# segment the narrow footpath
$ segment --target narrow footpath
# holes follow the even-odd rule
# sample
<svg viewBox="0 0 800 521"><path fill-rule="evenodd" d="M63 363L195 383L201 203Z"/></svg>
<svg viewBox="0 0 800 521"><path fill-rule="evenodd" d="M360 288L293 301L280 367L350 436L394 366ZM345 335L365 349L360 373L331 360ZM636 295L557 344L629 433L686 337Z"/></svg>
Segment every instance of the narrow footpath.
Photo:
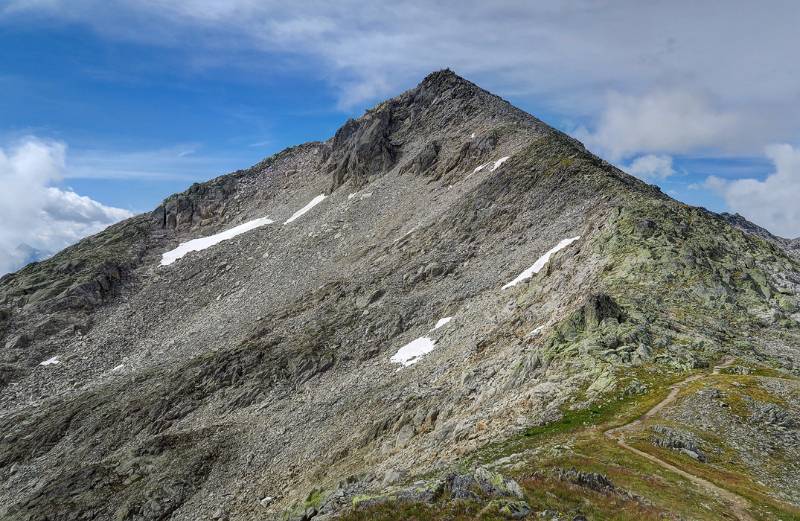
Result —
<svg viewBox="0 0 800 521"><path fill-rule="evenodd" d="M690 383L706 377L708 374L695 374L671 386L671 390L667 397L646 412L640 417L624 425L604 431L604 433L608 438L614 440L619 446L636 455L644 458L668 470L684 477L713 495L720 497L730 504L732 513L741 521L756 521L748 512L750 504L745 498L728 490L724 489L705 479L677 467L650 454L635 448L627 444L625 438L626 433L639 429L644 420L651 418L671 403L675 401L680 391ZM730 366L734 363L734 358L727 358L719 365L714 367L712 374L719 374L722 369Z"/></svg>

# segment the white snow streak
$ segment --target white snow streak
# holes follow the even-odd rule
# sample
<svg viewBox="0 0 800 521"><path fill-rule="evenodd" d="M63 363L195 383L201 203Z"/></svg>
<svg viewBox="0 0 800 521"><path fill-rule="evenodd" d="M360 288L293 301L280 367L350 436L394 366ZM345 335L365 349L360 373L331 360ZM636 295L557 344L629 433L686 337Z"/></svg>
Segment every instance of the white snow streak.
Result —
<svg viewBox="0 0 800 521"><path fill-rule="evenodd" d="M40 363L39 365L44 366L54 365L59 363L61 361L59 361L57 356L54 356Z"/></svg>
<svg viewBox="0 0 800 521"><path fill-rule="evenodd" d="M321 194L312 199L306 206L294 213L289 219L284 222L284 224L288 224L294 221L306 213L310 210L315 206L324 200L328 196Z"/></svg>
<svg viewBox="0 0 800 521"><path fill-rule="evenodd" d="M416 339L399 349L396 354L390 358L390 362L402 364L405 367L415 364L421 359L421 357L433 350L435 346L435 341L428 337L422 337Z"/></svg>
<svg viewBox="0 0 800 521"><path fill-rule="evenodd" d="M357 193L350 193L348 196L348 200L350 200L355 197L356 197Z"/></svg>
<svg viewBox="0 0 800 521"><path fill-rule="evenodd" d="M437 321L437 322L433 329L439 329L439 328L444 326L449 323L452 319L454 317L445 317Z"/></svg>
<svg viewBox="0 0 800 521"><path fill-rule="evenodd" d="M494 162L493 166L490 168L490 172L495 170L501 166L504 162L508 160L510 156L506 156L501 158Z"/></svg>
<svg viewBox="0 0 800 521"><path fill-rule="evenodd" d="M580 239L580 236L562 240L554 247L539 258L532 266L521 273L513 280L502 287L502 289L506 289L512 287L521 282L530 278L541 270L548 262L552 255L576 241Z"/></svg>
<svg viewBox="0 0 800 521"><path fill-rule="evenodd" d="M490 173L494 171L498 168L506 161L511 157L509 156L505 156L493 162L491 161L480 165L474 169L472 173L467 176L467 178L476 173L482 170L490 165L493 165L489 169Z"/></svg>
<svg viewBox="0 0 800 521"><path fill-rule="evenodd" d="M221 242L232 238L263 225L272 224L274 221L266 217L253 220L211 236L194 239L181 244L176 248L163 254L161 262L162 266L170 265L190 252L204 250Z"/></svg>
<svg viewBox="0 0 800 521"><path fill-rule="evenodd" d="M473 170L473 174L476 173L486 167L489 163L485 163L480 165Z"/></svg>

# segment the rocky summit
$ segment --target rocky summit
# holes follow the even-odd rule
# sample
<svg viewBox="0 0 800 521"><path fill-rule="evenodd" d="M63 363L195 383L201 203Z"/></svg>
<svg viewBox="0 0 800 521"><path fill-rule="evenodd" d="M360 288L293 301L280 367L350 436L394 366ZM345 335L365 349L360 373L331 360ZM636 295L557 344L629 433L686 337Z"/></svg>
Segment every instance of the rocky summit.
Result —
<svg viewBox="0 0 800 521"><path fill-rule="evenodd" d="M332 138L287 149L253 166L191 187L148 213L124 221L0 280L0 520L144 520L591 519L800 519L800 261L796 242L777 238L740 218L682 204L588 152L581 143L447 70L428 75L418 86L346 122Z"/></svg>

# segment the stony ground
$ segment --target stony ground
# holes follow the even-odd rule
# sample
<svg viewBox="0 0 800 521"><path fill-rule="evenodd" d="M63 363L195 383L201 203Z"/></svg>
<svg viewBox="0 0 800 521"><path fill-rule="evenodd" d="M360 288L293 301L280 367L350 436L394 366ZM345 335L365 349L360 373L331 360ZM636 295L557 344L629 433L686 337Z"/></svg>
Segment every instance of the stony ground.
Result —
<svg viewBox="0 0 800 521"><path fill-rule="evenodd" d="M446 70L347 123L328 141L293 147L255 166L177 193L154 211L110 228L47 260L0 279L0 516L4 519L312 519L637 518L728 519L733 515L726 501L688 487L684 478L634 455L603 435L605 429L632 421L664 397L669 385L698 373L692 388L630 439L635 447L745 496L755 518L786 519L797 515L796 382L800 367L800 265L781 242L736 228L723 217L682 205L587 153L582 145ZM186 240L205 237L262 216L275 221L162 267L160 256ZM410 366L390 362L400 347L426 337L435 348ZM530 280L502 289L560 241L580 237L557 253ZM726 356L738 360L730 371L716 375L709 368ZM284 222L321 193L328 197L291 223Z"/></svg>

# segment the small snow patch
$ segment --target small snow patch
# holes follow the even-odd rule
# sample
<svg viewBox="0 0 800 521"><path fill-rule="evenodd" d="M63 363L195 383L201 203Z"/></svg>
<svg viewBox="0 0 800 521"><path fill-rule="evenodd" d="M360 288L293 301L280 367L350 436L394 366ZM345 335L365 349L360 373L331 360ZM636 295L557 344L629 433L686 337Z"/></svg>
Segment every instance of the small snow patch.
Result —
<svg viewBox="0 0 800 521"><path fill-rule="evenodd" d="M506 156L501 158L494 162L493 166L490 168L490 172L495 170L501 166L504 162L508 160L510 156Z"/></svg>
<svg viewBox="0 0 800 521"><path fill-rule="evenodd" d="M271 219L265 217L253 220L211 236L194 239L181 244L176 248L167 252L162 255L161 264L163 266L170 265L190 252L201 251L206 249L219 243L237 236L258 227L274 223Z"/></svg>
<svg viewBox="0 0 800 521"><path fill-rule="evenodd" d="M553 254L565 248L574 242L580 239L580 236L561 240L557 245L540 257L532 266L521 273L513 280L502 287L502 289L506 289L512 287L521 282L530 278L541 270L547 263Z"/></svg>
<svg viewBox="0 0 800 521"><path fill-rule="evenodd" d="M473 139L476 137L476 133L474 131L472 134L471 132L470 138Z"/></svg>
<svg viewBox="0 0 800 521"><path fill-rule="evenodd" d="M348 200L350 200L354 198L355 196L356 198L357 193L350 193L348 196Z"/></svg>
<svg viewBox="0 0 800 521"><path fill-rule="evenodd" d="M40 363L39 365L44 366L55 365L60 363L57 356L54 356Z"/></svg>
<svg viewBox="0 0 800 521"><path fill-rule="evenodd" d="M418 225L412 228L402 236L394 240L394 243L396 243L405 238L417 230L418 226Z"/></svg>
<svg viewBox="0 0 800 521"><path fill-rule="evenodd" d="M326 199L327 195L321 194L312 199L306 206L294 213L289 219L284 222L284 224L288 224L294 221L306 213L319 203Z"/></svg>
<svg viewBox="0 0 800 521"><path fill-rule="evenodd" d="M453 317L444 317L437 321L437 322L433 329L438 329L446 325L451 321Z"/></svg>
<svg viewBox="0 0 800 521"><path fill-rule="evenodd" d="M426 354L432 351L435 346L435 341L428 337L422 337L416 339L399 349L390 359L391 362L400 364L406 367L416 363Z"/></svg>
<svg viewBox="0 0 800 521"><path fill-rule="evenodd" d="M124 364L121 364L116 366L110 371L115 372L121 371L124 367Z"/></svg>
<svg viewBox="0 0 800 521"><path fill-rule="evenodd" d="M544 326L539 326L534 329L528 333L527 337L531 338L534 337L539 336L543 330Z"/></svg>

